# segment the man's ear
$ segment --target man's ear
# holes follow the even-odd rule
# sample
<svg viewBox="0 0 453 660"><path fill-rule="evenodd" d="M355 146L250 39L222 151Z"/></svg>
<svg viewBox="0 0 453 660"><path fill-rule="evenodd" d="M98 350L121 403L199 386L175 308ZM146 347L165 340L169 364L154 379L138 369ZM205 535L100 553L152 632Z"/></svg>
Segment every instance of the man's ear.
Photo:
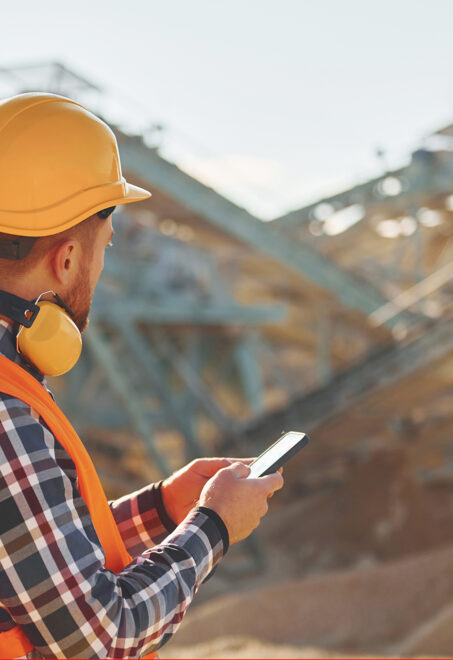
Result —
<svg viewBox="0 0 453 660"><path fill-rule="evenodd" d="M64 287L71 283L75 275L78 271L80 255L80 246L77 240L69 239L56 245L49 253L49 264L52 271L53 275L59 284Z"/></svg>

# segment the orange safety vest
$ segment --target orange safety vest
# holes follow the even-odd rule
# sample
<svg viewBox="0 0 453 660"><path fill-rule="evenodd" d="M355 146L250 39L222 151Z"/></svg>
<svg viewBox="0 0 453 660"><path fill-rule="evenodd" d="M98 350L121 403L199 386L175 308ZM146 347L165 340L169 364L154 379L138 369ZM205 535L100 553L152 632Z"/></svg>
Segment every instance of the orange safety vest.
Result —
<svg viewBox="0 0 453 660"><path fill-rule="evenodd" d="M14 362L0 355L0 392L17 398L25 402L43 418L55 437L67 452L75 464L77 472L79 491L89 510L93 524L105 554L105 567L115 572L120 571L132 561L121 537L97 473L85 447L70 423L43 386L30 374ZM18 625L14 628L0 634L0 658L18 658L31 652L34 647ZM158 655L154 653L145 658L154 658Z"/></svg>

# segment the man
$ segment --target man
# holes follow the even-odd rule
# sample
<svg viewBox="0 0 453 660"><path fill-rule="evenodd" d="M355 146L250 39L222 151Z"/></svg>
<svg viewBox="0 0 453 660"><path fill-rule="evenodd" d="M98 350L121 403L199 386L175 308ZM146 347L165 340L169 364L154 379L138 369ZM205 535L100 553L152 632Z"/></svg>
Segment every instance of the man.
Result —
<svg viewBox="0 0 453 660"><path fill-rule="evenodd" d="M177 628L198 587L220 561L229 545L249 536L267 510L267 498L284 484L280 473L257 479L245 479L250 470L244 463L215 458L196 460L164 481L107 504L93 467L74 431L47 391L44 374L64 372L78 356L79 334L87 325L92 296L103 266L104 251L113 236L111 213L116 205L140 201L151 194L126 182L122 176L116 140L110 129L80 105L68 99L48 94L23 94L0 103L0 657L129 658L147 656L165 643Z"/></svg>

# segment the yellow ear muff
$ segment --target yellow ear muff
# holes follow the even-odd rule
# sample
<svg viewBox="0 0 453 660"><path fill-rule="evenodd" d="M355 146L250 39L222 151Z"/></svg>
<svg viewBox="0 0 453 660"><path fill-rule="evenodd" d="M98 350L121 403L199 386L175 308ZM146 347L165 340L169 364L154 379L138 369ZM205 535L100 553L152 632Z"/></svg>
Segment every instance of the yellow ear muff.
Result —
<svg viewBox="0 0 453 660"><path fill-rule="evenodd" d="M62 375L71 369L79 359L82 348L82 341L80 331L67 313L57 304L47 301L41 301L37 303L40 310L30 328L22 327L18 334L17 341L20 352L44 375L53 376Z"/></svg>

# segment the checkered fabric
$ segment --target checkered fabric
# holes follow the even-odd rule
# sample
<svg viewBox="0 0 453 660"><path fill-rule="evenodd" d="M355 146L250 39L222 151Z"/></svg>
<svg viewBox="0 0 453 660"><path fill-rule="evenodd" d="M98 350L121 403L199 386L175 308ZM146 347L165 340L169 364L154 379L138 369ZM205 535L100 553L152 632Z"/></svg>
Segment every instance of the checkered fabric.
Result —
<svg viewBox="0 0 453 660"><path fill-rule="evenodd" d="M127 549L134 560L118 574L103 568L104 554L86 506L77 489L76 469L74 463L35 411L22 401L0 392L0 632L19 624L35 648L26 658L137 658L157 650L174 634L200 585L213 570L228 548L228 533L221 519L212 510L195 508L177 528L173 525L163 506L159 485L153 484L137 492L109 503ZM46 385L42 378L16 353L13 327L0 320L0 353L20 364Z"/></svg>

